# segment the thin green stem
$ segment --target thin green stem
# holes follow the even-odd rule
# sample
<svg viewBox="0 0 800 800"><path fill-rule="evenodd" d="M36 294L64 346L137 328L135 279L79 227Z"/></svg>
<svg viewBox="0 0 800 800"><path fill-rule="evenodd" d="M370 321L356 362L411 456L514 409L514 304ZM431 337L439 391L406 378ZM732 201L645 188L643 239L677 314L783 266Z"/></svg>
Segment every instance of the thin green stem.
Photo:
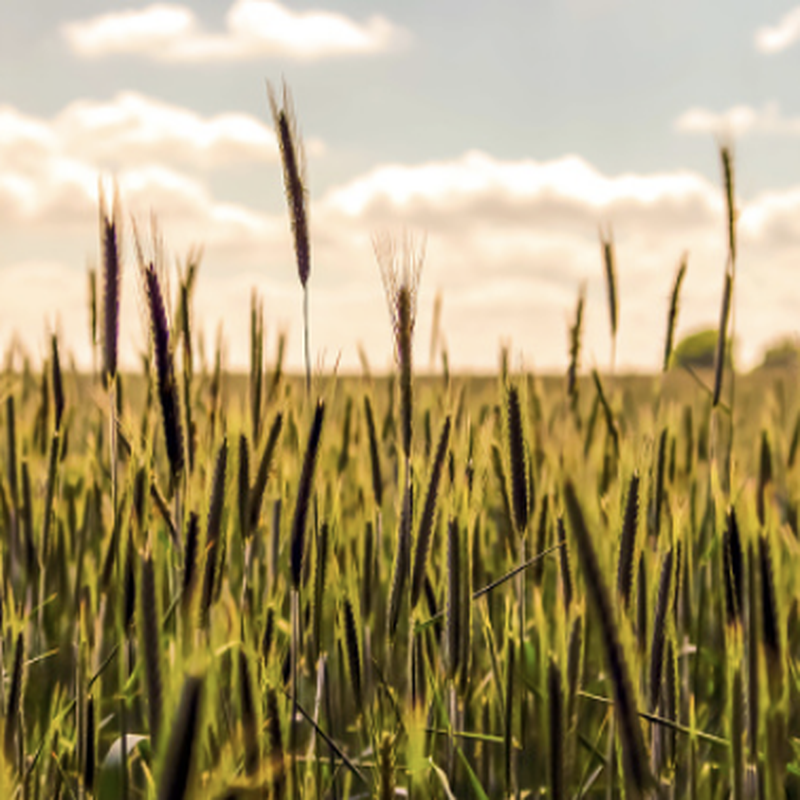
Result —
<svg viewBox="0 0 800 800"><path fill-rule="evenodd" d="M291 591L291 644L290 649L291 671L291 701L292 713L289 732L290 742L290 752L292 775L292 795L295 800L299 800L300 794L297 754L297 721L298 705L297 696L298 678L297 673L300 642L300 621L299 590L294 587Z"/></svg>
<svg viewBox="0 0 800 800"><path fill-rule="evenodd" d="M304 352L306 380L306 392L307 398L310 398L311 392L311 367L310 344L309 296L308 287L306 283L303 288L303 303L304 325Z"/></svg>

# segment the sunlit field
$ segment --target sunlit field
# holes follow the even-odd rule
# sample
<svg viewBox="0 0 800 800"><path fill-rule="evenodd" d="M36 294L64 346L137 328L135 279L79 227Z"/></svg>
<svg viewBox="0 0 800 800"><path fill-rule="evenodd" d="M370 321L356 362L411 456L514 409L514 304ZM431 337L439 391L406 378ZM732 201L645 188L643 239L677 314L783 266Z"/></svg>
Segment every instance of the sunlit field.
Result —
<svg viewBox="0 0 800 800"><path fill-rule="evenodd" d="M9 798L369 798L780 797L800 794L799 606L800 394L796 365L735 374L732 361L737 252L734 170L728 149L720 150L727 224L721 232L719 323L705 368L674 341L684 267L679 267L663 316L663 359L649 374L623 375L614 366L619 309L613 236L603 229L596 263L606 282L611 353L602 370L583 368L583 293L564 344L571 365L563 376L520 371L499 344L495 375L452 375L434 324L435 370L417 374L415 330L423 241L406 233L375 235L375 281L384 283L396 370L373 375L365 358L360 376L311 369L314 322L307 301L315 277L302 152L287 95L270 91L272 117L281 150L289 223L304 304L305 373L285 374L282 358L265 355L263 301L254 291L250 309L249 373L227 371L219 342L200 351L192 294L204 275L196 252L172 271L150 231L131 231L136 259L126 264L119 245L125 197L100 191L100 266L90 274L85 326L95 355L93 371L77 373L54 335L45 363L34 366L12 347L3 374L0 450L2 782ZM149 341L138 372L123 371L118 362L120 293L135 284Z"/></svg>

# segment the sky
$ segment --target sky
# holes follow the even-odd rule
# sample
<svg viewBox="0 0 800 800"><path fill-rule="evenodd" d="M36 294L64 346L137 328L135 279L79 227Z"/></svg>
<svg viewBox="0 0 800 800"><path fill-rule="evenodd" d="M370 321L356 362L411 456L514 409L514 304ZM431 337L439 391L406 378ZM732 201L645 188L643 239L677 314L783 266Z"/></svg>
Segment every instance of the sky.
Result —
<svg viewBox="0 0 800 800"><path fill-rule="evenodd" d="M45 354L53 329L80 368L91 365L86 269L99 261L98 184L118 187L124 217L121 358L134 368L146 343L133 230L146 240L155 218L172 274L194 248L204 248L195 297L195 330L209 355L221 324L228 367L247 366L250 298L254 288L263 301L268 355L285 331L289 368L303 365L302 300L266 86L289 87L306 154L311 242L311 352L315 370L357 370L361 347L375 372L392 367L390 316L372 243L377 235L412 236L425 246L415 329L415 359L420 371L439 367L430 345L434 298L441 297L441 343L454 370L495 370L501 346L509 347L513 365L541 371L564 370L577 297L586 288L583 369L608 367L611 348L599 230L613 231L619 281L618 369L657 370L661 362L669 297L677 266L687 256L677 336L717 324L727 254L719 147L724 142L735 151L738 254L734 300L740 364L753 367L772 342L798 333L800 289L800 101L795 90L800 62L800 8L791 2L596 0L366 2L362 0L221 0L180 3L29 0L0 7L0 349L17 339L35 361Z"/></svg>

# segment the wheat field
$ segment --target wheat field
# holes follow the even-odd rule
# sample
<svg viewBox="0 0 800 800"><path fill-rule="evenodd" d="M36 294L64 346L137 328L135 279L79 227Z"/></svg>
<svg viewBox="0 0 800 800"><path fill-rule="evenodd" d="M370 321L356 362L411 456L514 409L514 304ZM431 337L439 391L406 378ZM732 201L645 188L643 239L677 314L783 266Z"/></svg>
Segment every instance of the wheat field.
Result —
<svg viewBox="0 0 800 800"><path fill-rule="evenodd" d="M416 300L425 242L410 236L375 236L376 280L384 279L397 371L388 376L313 374L307 298L313 272L301 150L286 90L269 96L283 159L289 214L304 305L306 375L285 374L282 359L265 357L262 301L253 295L249 374L226 373L219 346L210 364L198 357L192 299L200 264L195 252L170 282L159 249L134 230L136 263L125 265L120 244L122 198L100 196L102 268L90 276L89 325L97 359L91 375L64 369L57 336L41 369L7 367L2 374L0 517L2 784L9 798L391 798L608 797L770 798L800 796L799 608L798 553L800 394L796 372L788 369L734 375L729 357L736 258L734 166L722 150L727 246L713 371L676 367L673 344L684 261L666 308L663 370L634 377L604 372L581 370L583 293L565 346L571 365L565 377L511 371L504 352L496 376L450 375L445 354L440 373L416 376L413 361ZM120 371L117 356L122 269L139 280L150 338L140 373ZM597 257L607 281L613 351L619 314L613 235L605 231Z"/></svg>

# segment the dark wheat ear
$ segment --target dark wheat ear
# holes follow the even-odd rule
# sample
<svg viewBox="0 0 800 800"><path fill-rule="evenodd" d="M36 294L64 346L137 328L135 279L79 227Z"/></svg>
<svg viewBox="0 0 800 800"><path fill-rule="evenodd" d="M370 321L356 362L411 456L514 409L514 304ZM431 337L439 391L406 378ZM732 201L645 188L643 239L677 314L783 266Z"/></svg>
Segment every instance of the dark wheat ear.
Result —
<svg viewBox="0 0 800 800"><path fill-rule="evenodd" d="M645 554L642 550L639 555L637 581L637 614L636 625L637 641L640 653L644 654L646 650L648 601L647 572L645 558Z"/></svg>
<svg viewBox="0 0 800 800"><path fill-rule="evenodd" d="M449 442L451 423L451 419L449 415L445 419L438 442L433 466L431 472L419 525L416 550L412 576L411 607L415 607L419 599L425 578L428 554L433 531L436 506L440 481Z"/></svg>
<svg viewBox="0 0 800 800"><path fill-rule="evenodd" d="M37 572L38 566L34 535L32 491L29 464L27 459L23 458L21 465L22 498L23 502L22 517L26 567L30 581ZM104 580L103 585L108 585Z"/></svg>
<svg viewBox="0 0 800 800"><path fill-rule="evenodd" d="M617 270L613 234L609 225L608 231L604 234L601 227L600 233L601 249L602 249L608 302L610 328L612 344L612 370L614 361L618 323L618 309Z"/></svg>
<svg viewBox="0 0 800 800"><path fill-rule="evenodd" d="M291 95L288 88L284 82L282 104L278 100L273 86L268 81L267 86L268 99L281 153L285 189L290 216L299 276L302 286L306 286L310 273L310 248L308 226L308 196L304 149L297 127Z"/></svg>
<svg viewBox="0 0 800 800"><path fill-rule="evenodd" d="M790 471L792 469L795 463L799 444L800 446L800 412L799 410L796 416L790 443L787 459L787 465Z"/></svg>
<svg viewBox="0 0 800 800"><path fill-rule="evenodd" d="M655 477L652 502L652 515L650 532L654 539L658 539L661 528L662 509L664 509L666 452L667 448L668 429L665 426L660 433L657 451L657 455L655 469Z"/></svg>
<svg viewBox="0 0 800 800"><path fill-rule="evenodd" d="M247 656L243 648L239 648L238 665L239 688L245 756L245 772L249 777L257 773L260 758L258 735L258 724L256 708L253 692L253 686L249 668Z"/></svg>
<svg viewBox="0 0 800 800"><path fill-rule="evenodd" d="M337 465L337 470L340 474L346 471L350 458L350 444L352 433L352 426L353 404L352 396L348 395L346 401L343 424L342 422L342 438Z"/></svg>
<svg viewBox="0 0 800 800"><path fill-rule="evenodd" d="M177 384L175 375L173 354L170 339L170 328L158 273L154 264L141 262L140 267L142 271L150 321L150 329L155 359L158 394L162 414L166 448L173 485L184 471L184 444Z"/></svg>
<svg viewBox="0 0 800 800"><path fill-rule="evenodd" d="M98 343L98 305L97 282L97 269L91 262L87 267L88 299L88 303L90 330L89 329L93 356L93 367L95 366L94 357L95 348Z"/></svg>
<svg viewBox="0 0 800 800"><path fill-rule="evenodd" d="M569 549L563 517L559 516L557 522L558 541L560 546L559 551L561 579L565 612L569 613L573 592L573 584L572 573L569 556Z"/></svg>
<svg viewBox="0 0 800 800"><path fill-rule="evenodd" d="M286 795L286 770L282 736L276 692L274 688L270 687L267 690L267 725L270 754L269 759L271 767L272 797L276 800L283 800Z"/></svg>
<svg viewBox="0 0 800 800"><path fill-rule="evenodd" d="M759 555L762 610L762 637L769 680L770 695L773 701L781 695L783 680L783 661L779 619L772 558L769 541L766 535L760 535L759 540Z"/></svg>
<svg viewBox="0 0 800 800"><path fill-rule="evenodd" d="M83 752L84 757L83 762L83 780L85 789L91 794L94 789L94 781L96 766L96 730L95 719L94 696L90 694L87 701L86 710L86 719Z"/></svg>
<svg viewBox="0 0 800 800"><path fill-rule="evenodd" d="M724 285L715 355L714 379L712 397L712 406L715 407L719 404L721 396L726 355L726 345L727 333L733 287L733 275L731 271L726 270Z"/></svg>
<svg viewBox="0 0 800 800"><path fill-rule="evenodd" d="M7 463L7 477L12 506L15 518L19 515L20 509L19 484L19 468L17 454L16 415L14 394L9 394L6 399L6 441Z"/></svg>
<svg viewBox="0 0 800 800"><path fill-rule="evenodd" d="M716 408L719 402L722 391L722 375L725 368L728 322L732 301L734 276L736 272L736 193L734 188L733 167L733 153L730 147L723 145L720 149L720 159L722 163L722 176L725 192L725 205L727 213L728 232L728 262L725 268L725 286L722 296L722 309L720 313L719 332L717 339L717 350L714 362L714 388L712 406ZM731 369L733 373L733 360L729 358Z"/></svg>
<svg viewBox="0 0 800 800"><path fill-rule="evenodd" d="M583 450L584 458L588 458L594 440L594 436L596 425L600 410L600 400L599 395L595 393L590 410L589 416L587 422Z"/></svg>
<svg viewBox="0 0 800 800"><path fill-rule="evenodd" d="M393 330L395 347L395 357L398 365L400 382L402 441L403 451L407 461L410 457L412 432L412 388L413 334L416 320L417 292L425 250L425 241L417 244L409 234L403 238L401 252L398 253L397 244L389 234L383 234L374 236L373 245L383 282Z"/></svg>
<svg viewBox="0 0 800 800"><path fill-rule="evenodd" d="M282 385L284 370L284 362L286 346L286 332L282 330L278 332L278 337L275 360L270 381L267 397L267 403L270 404L274 403L278 395L278 391Z"/></svg>
<svg viewBox="0 0 800 800"><path fill-rule="evenodd" d="M264 357L263 359L264 337L263 302L259 300L256 290L253 288L251 295L251 335L249 385L251 427L254 446L257 446L260 440Z"/></svg>
<svg viewBox="0 0 800 800"><path fill-rule="evenodd" d="M676 274L671 295L668 317L663 366L663 371L666 372L669 368L673 349L675 329L676 329L679 304L680 289L686 273L688 255L684 253Z"/></svg>
<svg viewBox="0 0 800 800"><path fill-rule="evenodd" d="M103 370L104 380L114 377L117 371L120 291L122 268L120 254L121 249L119 195L115 186L111 209L108 208L102 182L99 185L100 231L102 258L103 298L102 328Z"/></svg>
<svg viewBox="0 0 800 800"><path fill-rule="evenodd" d="M59 353L58 340L55 332L51 338L52 364L52 387L54 402L54 426L56 431L60 431L65 405L63 382Z"/></svg>
<svg viewBox="0 0 800 800"><path fill-rule="evenodd" d="M61 436L57 428L50 439L47 476L45 486L45 498L43 512L44 516L40 544L42 562L48 558L50 550L50 532L54 522L53 509L57 487L57 470Z"/></svg>
<svg viewBox="0 0 800 800"><path fill-rule="evenodd" d="M464 579L464 568L461 563L461 555L459 529L458 521L454 518L450 518L448 525L447 552L447 587L445 617L446 621L447 661L447 669L448 677L454 679L458 671L463 650L462 645L463 632L461 624L463 616L460 612L460 607L462 594L461 585Z"/></svg>
<svg viewBox="0 0 800 800"><path fill-rule="evenodd" d="M363 705L362 663L356 614L351 600L348 596L344 602L344 619L345 639L348 667L356 706L361 712Z"/></svg>
<svg viewBox="0 0 800 800"><path fill-rule="evenodd" d="M621 533L617 579L617 591L623 602L626 612L630 606L631 592L633 581L633 567L636 544L636 536L638 525L639 497L639 486L640 480L638 472L634 471L630 478Z"/></svg>
<svg viewBox="0 0 800 800"><path fill-rule="evenodd" d="M744 607L744 559L741 541L735 509L731 506L726 513L726 526L723 536L722 544L723 548L723 564L727 617L729 624L741 624Z"/></svg>
<svg viewBox="0 0 800 800"><path fill-rule="evenodd" d="M541 553L548 547L549 509L549 494L544 494L541 501L536 539L535 553ZM543 558L532 567L534 580L537 586L541 585L542 580L544 573L545 561Z"/></svg>
<svg viewBox="0 0 800 800"><path fill-rule="evenodd" d="M4 743L4 750L5 758L8 764L15 764L16 743L20 733L20 715L22 695L23 670L24 660L24 637L21 631L17 637L14 653L14 660L5 718Z"/></svg>
<svg viewBox="0 0 800 800"><path fill-rule="evenodd" d="M372 610L373 600L373 589L374 577L373 573L376 568L375 542L374 527L372 521L367 520L365 527L365 531L363 543L362 578L362 591L361 598L362 610L365 620L369 619Z"/></svg>
<svg viewBox="0 0 800 800"><path fill-rule="evenodd" d="M567 702L567 716L569 725L573 725L573 717L576 717L578 693L582 682L583 644L583 618L581 614L576 614L571 627L567 650L567 687L568 691Z"/></svg>
<svg viewBox="0 0 800 800"><path fill-rule="evenodd" d="M209 613L212 603L218 567L218 554L221 548L220 538L222 533L222 517L225 494L225 489L227 462L227 440L223 439L218 451L216 460L208 512L206 542L206 549L207 553L202 592L200 612L200 621L201 627L207 627L209 620Z"/></svg>
<svg viewBox="0 0 800 800"><path fill-rule="evenodd" d="M249 530L252 534L257 530L260 518L262 504L270 469L282 428L283 422L283 415L279 411L275 416L269 432L267 442L264 448L254 483L250 491L248 502L249 520Z"/></svg>
<svg viewBox="0 0 800 800"><path fill-rule="evenodd" d="M766 495L767 489L772 480L772 461L771 450L767 431L763 429L761 437L758 480L756 499L758 521L762 528L764 527L766 518Z"/></svg>
<svg viewBox="0 0 800 800"><path fill-rule="evenodd" d="M401 414L403 448L406 459L410 458L410 453L412 433L412 410L413 406L412 391L412 359L413 320L411 295L408 286L402 285L398 289L395 301L397 310L396 342L400 367Z"/></svg>
<svg viewBox="0 0 800 800"><path fill-rule="evenodd" d="M728 256L725 273L725 279L716 352L713 397L712 405L716 408L720 399L726 354L728 320L732 303L732 298L736 259L736 217L733 156L732 149L726 145L721 145L720 150L720 156L722 168L727 220ZM731 369L733 369L732 359L728 358L731 363Z"/></svg>
<svg viewBox="0 0 800 800"><path fill-rule="evenodd" d="M530 505L528 471L525 440L523 428L519 389L513 384L509 384L507 391L506 403L507 409L507 429L513 516L518 535L522 535L527 528Z"/></svg>
<svg viewBox="0 0 800 800"><path fill-rule="evenodd" d="M315 469L320 443L325 407L324 402L320 399L317 404L306 448L298 489L297 500L293 520L290 544L291 550L291 573L292 585L295 590L299 590L302 574L302 569L305 552L305 535L306 523L311 500L312 488Z"/></svg>
<svg viewBox="0 0 800 800"><path fill-rule="evenodd" d="M649 706L651 713L655 713L659 699L662 679L666 636L666 626L673 566L674 550L670 549L664 558L659 584L657 603L654 616L650 662Z"/></svg>
<svg viewBox="0 0 800 800"><path fill-rule="evenodd" d="M275 630L275 610L273 606L269 606L266 613L266 618L264 624L264 628L261 643L261 657L265 666L268 664L273 645Z"/></svg>
<svg viewBox="0 0 800 800"><path fill-rule="evenodd" d="M506 475L501 452L499 448L496 444L492 444L491 453L492 468L500 491L503 510L503 516L505 523L503 529L506 534L506 541L513 558L516 559L517 547L517 538L513 535L514 529L514 522L511 501L509 497Z"/></svg>
<svg viewBox="0 0 800 800"><path fill-rule="evenodd" d="M597 370L593 368L592 376L595 386L599 403L599 408L602 409L605 420L608 433L613 441L615 457L619 455L619 432L613 412L606 396L600 376Z"/></svg>
<svg viewBox="0 0 800 800"><path fill-rule="evenodd" d="M379 449L375 423L371 402L369 396L365 394L364 398L365 416L366 420L369 444L372 485L374 501L377 509L381 509L383 496L383 480L381 470Z"/></svg>
<svg viewBox="0 0 800 800"><path fill-rule="evenodd" d="M193 272L180 283L180 303L178 308L179 322L178 335L183 343L182 378L184 422L186 433L186 452L189 473L194 473L195 456L197 439L196 430L196 425L193 414L192 388L193 370L193 358L191 342L191 291L189 283L192 279Z"/></svg>
<svg viewBox="0 0 800 800"><path fill-rule="evenodd" d="M199 538L199 518L196 512L192 511L189 515L187 527L182 584L182 604L184 609L188 609L191 603L191 598L196 581L196 572Z"/></svg>
<svg viewBox="0 0 800 800"><path fill-rule="evenodd" d="M247 436L242 432L239 437L237 483L238 518L242 542L247 542L251 530L249 526L249 506L250 484L249 449Z"/></svg>
<svg viewBox="0 0 800 800"><path fill-rule="evenodd" d="M176 548L180 549L181 544L179 538L179 533L172 515L166 500L156 480L155 476L152 476L150 483L150 496L164 523L166 524L168 532Z"/></svg>
<svg viewBox="0 0 800 800"><path fill-rule="evenodd" d="M724 144L720 149L720 155L723 174L723 181L725 194L727 218L727 227L730 262L735 265L736 257L736 216L734 178L733 155L732 149Z"/></svg>
<svg viewBox="0 0 800 800"><path fill-rule="evenodd" d="M583 318L585 302L586 286L582 284L579 291L574 323L569 332L569 364L567 374L567 394L570 400L571 409L576 412L578 403L578 371L580 367L580 353L583 324Z"/></svg>
<svg viewBox="0 0 800 800"><path fill-rule="evenodd" d="M747 586L748 594L747 641L747 673L748 685L747 689L748 725L748 736L750 756L752 761L757 760L758 746L760 695L760 668L759 643L761 624L759 602L759 565L757 560L754 542L751 540L748 545L748 557L747 561L748 575Z"/></svg>
<svg viewBox="0 0 800 800"><path fill-rule="evenodd" d="M124 630L129 634L133 622L136 606L136 553L133 540L133 529L129 527L126 548L123 591L123 604L124 609L123 616Z"/></svg>
<svg viewBox="0 0 800 800"><path fill-rule="evenodd" d="M158 800L182 800L187 797L192 780L193 765L199 745L199 740L203 679L197 676L189 676L184 683L179 706L172 728L158 789Z"/></svg>

